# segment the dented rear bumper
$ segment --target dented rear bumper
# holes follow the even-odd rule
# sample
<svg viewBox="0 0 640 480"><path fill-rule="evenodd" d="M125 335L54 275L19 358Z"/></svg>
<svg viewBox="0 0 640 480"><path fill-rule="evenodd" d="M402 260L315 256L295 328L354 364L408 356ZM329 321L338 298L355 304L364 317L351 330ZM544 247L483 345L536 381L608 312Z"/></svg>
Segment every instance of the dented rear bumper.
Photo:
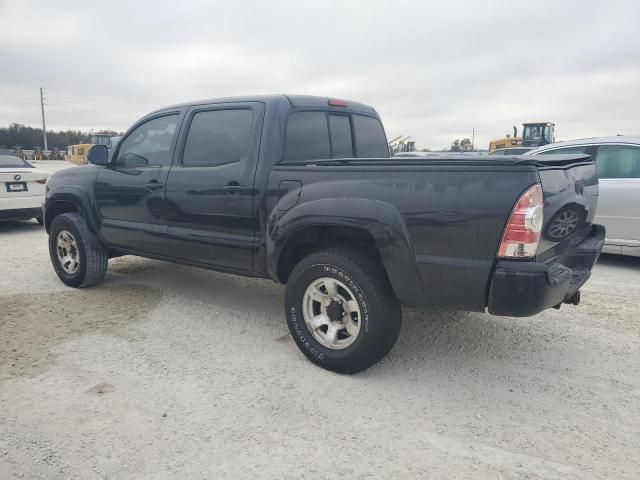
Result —
<svg viewBox="0 0 640 480"><path fill-rule="evenodd" d="M497 264L492 278L488 301L488 309L491 314L518 317L530 316L549 308L557 306L573 297L590 277L593 266L596 262L604 245L605 229L600 225L593 225L591 232L583 241L569 250L559 258L547 263L500 260Z"/></svg>

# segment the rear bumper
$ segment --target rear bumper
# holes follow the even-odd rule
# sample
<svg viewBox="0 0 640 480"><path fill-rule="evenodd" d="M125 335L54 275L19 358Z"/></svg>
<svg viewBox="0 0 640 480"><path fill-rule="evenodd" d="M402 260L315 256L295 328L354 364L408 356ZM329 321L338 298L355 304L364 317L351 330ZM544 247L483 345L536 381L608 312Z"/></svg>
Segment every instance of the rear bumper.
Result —
<svg viewBox="0 0 640 480"><path fill-rule="evenodd" d="M16 196L0 198L0 220L4 221L9 220L21 220L33 218L42 217L42 203L45 198L41 195L31 195L27 196Z"/></svg>
<svg viewBox="0 0 640 480"><path fill-rule="evenodd" d="M12 210L34 208L41 208L44 200L44 195L26 195L20 196L4 197L0 198L0 211L8 210Z"/></svg>
<svg viewBox="0 0 640 480"><path fill-rule="evenodd" d="M0 221L15 220L23 220L42 217L42 211L41 207L33 207L29 208L24 208L5 210L0 210Z"/></svg>
<svg viewBox="0 0 640 480"><path fill-rule="evenodd" d="M518 317L531 316L544 310L558 305L572 297L590 277L592 267L596 262L604 245L605 229L600 225L593 225L591 233L579 244L573 247L560 258L550 263L507 261L499 261L494 272L489 293L488 309L491 314L497 315Z"/></svg>

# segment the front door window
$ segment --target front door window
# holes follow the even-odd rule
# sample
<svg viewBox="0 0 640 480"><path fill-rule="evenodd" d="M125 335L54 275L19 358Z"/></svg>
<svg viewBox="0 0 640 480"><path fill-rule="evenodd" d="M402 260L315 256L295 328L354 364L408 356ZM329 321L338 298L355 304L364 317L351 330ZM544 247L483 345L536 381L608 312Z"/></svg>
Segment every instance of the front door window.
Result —
<svg viewBox="0 0 640 480"><path fill-rule="evenodd" d="M124 139L120 145L118 152L117 166L125 168L132 166L138 167L151 166L167 166L171 163L170 154L171 148L173 141L179 116L175 114L152 119L140 125Z"/></svg>

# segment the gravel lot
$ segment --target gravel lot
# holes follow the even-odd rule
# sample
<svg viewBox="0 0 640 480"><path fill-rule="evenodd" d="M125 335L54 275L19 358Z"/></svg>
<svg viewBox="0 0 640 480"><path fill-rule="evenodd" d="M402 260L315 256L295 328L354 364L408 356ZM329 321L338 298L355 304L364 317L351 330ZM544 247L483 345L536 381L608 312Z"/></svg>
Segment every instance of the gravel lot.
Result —
<svg viewBox="0 0 640 480"><path fill-rule="evenodd" d="M640 462L640 259L604 257L584 291L582 305L519 320L472 313L405 311L403 330L398 345L382 363L356 376L342 376L318 369L305 359L290 340L282 312L283 287L268 281L248 279L133 257L113 259L104 285L76 291L59 282L49 263L45 233L33 222L0 223L0 478L230 478L234 479L435 478L454 479L639 478Z"/></svg>

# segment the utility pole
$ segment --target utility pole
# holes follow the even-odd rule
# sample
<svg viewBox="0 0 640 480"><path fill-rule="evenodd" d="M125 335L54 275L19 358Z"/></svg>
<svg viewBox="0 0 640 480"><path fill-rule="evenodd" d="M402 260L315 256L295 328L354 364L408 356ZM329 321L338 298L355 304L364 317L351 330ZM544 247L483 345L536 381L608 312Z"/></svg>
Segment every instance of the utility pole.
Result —
<svg viewBox="0 0 640 480"><path fill-rule="evenodd" d="M475 135L475 128L473 128L472 131L472 141L471 150L474 151Z"/></svg>
<svg viewBox="0 0 640 480"><path fill-rule="evenodd" d="M45 120L44 106L43 89L41 86L40 88L41 109L42 115L43 139L44 141L44 148L43 152L48 150L47 139L46 127Z"/></svg>

